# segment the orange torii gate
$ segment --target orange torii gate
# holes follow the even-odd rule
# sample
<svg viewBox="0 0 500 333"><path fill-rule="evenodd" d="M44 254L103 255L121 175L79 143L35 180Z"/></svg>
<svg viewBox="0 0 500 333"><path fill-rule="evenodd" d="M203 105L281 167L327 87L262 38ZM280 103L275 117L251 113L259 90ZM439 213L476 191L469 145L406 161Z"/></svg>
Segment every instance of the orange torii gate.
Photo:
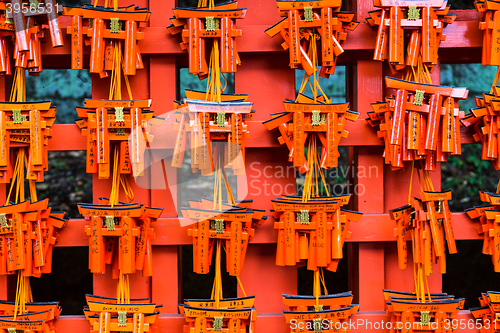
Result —
<svg viewBox="0 0 500 333"><path fill-rule="evenodd" d="M419 83L386 77L385 81L388 88L396 89L396 95L385 102L371 103L374 112L369 112L367 120L372 127L379 125L378 136L383 139L385 146L384 156L386 164L390 164L394 168L403 168L406 161L422 160L425 164L425 170L435 171L437 162L445 162L450 155L460 155L461 149L460 118L464 118L464 112L458 110L458 100L467 98L468 92L467 88L459 88Z"/></svg>
<svg viewBox="0 0 500 333"><path fill-rule="evenodd" d="M137 45L137 41L144 39L144 33L139 30L138 22L148 22L150 15L149 11L132 7L121 8L116 11L111 8L97 7L86 5L82 7L74 8L66 6L63 15L72 16L72 25L67 28L67 33L71 35L72 69L83 69L83 44L91 45L90 64L90 73L99 73L103 76L108 76L102 72L113 69L113 52L116 42L124 42L124 62L123 71L125 75L135 75L136 69L140 69L144 68L140 51ZM89 20L89 26L84 25L83 19ZM122 27L124 21L125 28Z"/></svg>
<svg viewBox="0 0 500 333"><path fill-rule="evenodd" d="M51 128L55 121L56 110L55 107L51 107L51 101L46 102L0 102L0 136L5 139L0 142L0 182L7 183L12 179L14 169L12 165L11 156L11 149L25 147L29 147L29 157L27 167L28 170L27 179L33 179L37 181L43 181L43 172L48 168L47 153L48 138L52 136Z"/></svg>
<svg viewBox="0 0 500 333"><path fill-rule="evenodd" d="M307 42L310 38L308 32L313 30L317 30L321 37L321 62L322 68L319 74L327 78L335 72L335 68L338 56L344 52L343 47L347 37L345 30L354 30L360 22L354 21L354 13L340 12L341 0L316 0L314 1L277 1L281 16L285 16L285 18L270 28L265 31L271 37L280 34L284 40L282 48L289 51L290 67L295 68L302 67L308 75L313 74L314 70L313 60L308 55L306 46ZM311 42L316 43L313 39Z"/></svg>
<svg viewBox="0 0 500 333"><path fill-rule="evenodd" d="M85 108L77 108L78 114L82 119L76 121L83 135L87 137L87 173L98 173L99 178L107 179L110 175L111 165L110 155L113 143L119 145L119 173L128 174L134 173L134 177L141 174L144 169L144 153L147 143L152 142L153 136L149 134L150 125L160 126L164 118L154 116L153 111L149 110L152 100L101 100L85 99Z"/></svg>
<svg viewBox="0 0 500 333"><path fill-rule="evenodd" d="M237 1L232 1L216 6L212 10L206 7L186 8L173 8L174 18L171 18L172 25L167 28L172 35L181 33L182 39L181 48L189 53L189 72L196 75L203 77L207 76L209 71L205 55L206 45L206 38L220 40L220 69L222 73L236 72L236 66L241 63L236 47L236 42L235 38L242 36L242 31L235 28L235 20L244 18L246 13L246 9L237 8Z"/></svg>
<svg viewBox="0 0 500 333"><path fill-rule="evenodd" d="M220 142L227 142L224 166L229 164L236 174L244 174L245 139L250 136L245 122L253 119L254 111L251 110L253 103L245 101L249 95L222 95L223 102L219 103L198 99L203 93L186 90L187 98L175 105L180 112L176 113L176 124L173 129L178 130L171 166L181 168L188 139L191 147L191 164L193 172L201 171L202 175L210 174L214 171L213 148L213 143Z"/></svg>
<svg viewBox="0 0 500 333"><path fill-rule="evenodd" d="M370 17L366 21L372 26L378 26L378 31L373 59L381 61L387 59L393 70L399 70L408 66L417 67L420 53L423 63L432 67L437 64L439 43L447 38L443 31L444 26L454 22L456 15L448 15L450 6L446 6L447 1L438 0L405 1L383 0L376 0L373 5L383 8L369 12Z"/></svg>

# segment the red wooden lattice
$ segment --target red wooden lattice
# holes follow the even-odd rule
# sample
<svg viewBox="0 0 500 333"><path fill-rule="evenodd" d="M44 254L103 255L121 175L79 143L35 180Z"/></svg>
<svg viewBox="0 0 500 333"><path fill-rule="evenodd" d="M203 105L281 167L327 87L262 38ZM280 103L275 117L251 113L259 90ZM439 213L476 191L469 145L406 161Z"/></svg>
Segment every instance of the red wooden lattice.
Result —
<svg viewBox="0 0 500 333"><path fill-rule="evenodd" d="M402 206L405 202L409 185L409 170L401 173L390 172L382 157L383 144L366 122L360 120L349 125L350 136L340 144L349 147L348 153L360 175L355 180L360 196L354 196L351 204L353 209L364 213L359 222L351 225L352 237L347 240L350 260L349 285L361 311L352 316L353 320L386 321L382 288L411 291L413 282L412 271L398 269L396 238L393 233L394 223L387 213L389 209ZM245 19L237 24L243 33L237 45L242 64L235 76L235 93L249 94L256 111L255 118L247 123L251 137L247 140L246 161L247 179L239 175L238 188L248 186L247 199L254 199L254 206L270 211L272 199L282 194L294 194L295 179L292 173L274 177L276 171L288 168L287 149L279 145L274 133L268 132L261 122L270 118L270 113L283 112L283 99L294 97L294 72L289 69L288 53L282 49L280 39L272 39L263 31L280 20L275 0L239 0L239 6L248 9ZM151 297L153 302L164 305L161 315L156 322L160 332L181 332L185 321L177 307L180 291L178 256L181 245L192 244L186 228L180 226L174 203L179 193L165 189L145 189L133 184L136 199L146 205L165 208L155 227L156 238L153 242L153 277L144 277L139 273L131 277L132 298ZM135 98L141 99L152 98L155 114L160 115L173 110L172 102L177 96L176 78L179 68L187 67L187 55L179 48L177 38L171 36L165 28L166 18L172 17L175 0L122 1L120 5L134 4L151 10L150 26L141 29L146 35L138 44L146 67L130 79ZM249 246L241 278L248 295L256 295L255 306L258 312L256 327L258 332L287 332L288 328L282 313L283 305L281 294L297 294L297 271L295 267L280 267L275 265L276 233L271 222L262 226ZM356 13L355 19L362 22L349 36L344 46L345 52L339 56L338 64L349 66L348 99L352 109L361 113L362 120L371 109L370 104L385 97L383 77L390 74L381 62L372 60L377 32L363 21L374 8L371 0L350 1L347 8ZM444 28L448 38L440 44L440 62L480 62L482 39L478 24L481 15L474 10L449 11L458 15L454 24ZM54 125L48 150L86 150L86 139L80 135L78 126L71 125ZM49 43L42 44L45 68L71 68L70 37L65 32L71 21L71 17L60 17L65 46L53 49ZM84 232L85 220L72 219L64 229L56 246L88 246L88 239ZM464 213L454 213L452 217L456 240L480 239L473 225ZM62 315L55 323L58 332L89 332L90 327L84 316L66 316ZM155 133L156 148L152 157L166 156L162 149L173 149L176 132L171 129L175 120L171 118L166 120L169 130ZM109 272L93 276L94 294L113 297L116 289ZM94 202L110 193L110 184L94 175L93 184ZM106 98L109 82L93 74L93 98ZM161 163L156 163L144 176L157 182L164 179ZM441 276L435 273L429 280L431 292L441 292ZM6 299L8 286L6 276L0 276L0 299ZM462 143L473 143L472 134L463 128ZM461 311L457 319L472 319L469 311ZM433 174L434 184L439 184L440 171ZM436 67L432 79L439 83L439 71ZM5 78L0 76L0 88L5 88ZM5 185L0 183L0 187L5 194ZM415 178L413 188L419 188Z"/></svg>

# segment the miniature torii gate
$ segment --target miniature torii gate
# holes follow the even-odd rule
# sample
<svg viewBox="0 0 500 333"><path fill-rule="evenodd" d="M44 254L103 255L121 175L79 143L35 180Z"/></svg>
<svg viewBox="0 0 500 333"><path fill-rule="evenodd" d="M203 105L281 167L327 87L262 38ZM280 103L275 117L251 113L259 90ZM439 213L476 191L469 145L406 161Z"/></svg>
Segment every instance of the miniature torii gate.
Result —
<svg viewBox="0 0 500 333"><path fill-rule="evenodd" d="M23 314L17 314L15 321L14 318L14 314L17 308L15 302L5 301L0 301L0 329L4 330L5 332L26 331L38 333L45 332L55 332L53 321L58 318L62 310L59 306L58 302L44 302L26 303L26 309L27 313Z"/></svg>
<svg viewBox="0 0 500 333"><path fill-rule="evenodd" d="M244 18L247 9L236 8L238 3L234 1L209 9L205 7L195 8L173 8L174 18L171 19L172 25L167 28L171 34L177 34L182 32L182 39L181 48L188 51L189 57L189 72L202 77L208 75L208 67L205 55L206 38L220 39L219 45L220 49L220 70L224 73L236 72L236 66L241 63L239 57L236 47L236 42L235 38L242 36L242 31L234 27L236 19Z"/></svg>
<svg viewBox="0 0 500 333"><path fill-rule="evenodd" d="M120 332L130 332L137 333L150 332L150 325L154 324L159 314L157 303L146 303L150 300L146 299L137 300L131 299L129 303L118 303L117 299L109 298L104 299L98 296L90 295L86 296L88 307L84 311L87 319L91 324L93 331L101 333Z"/></svg>
<svg viewBox="0 0 500 333"><path fill-rule="evenodd" d="M307 260L307 266L309 270L315 270L319 267L325 267L329 270L336 271L339 261L343 257L342 250L345 239L350 237L352 233L348 231L349 221L357 222L362 214L357 212L342 210L340 206L348 204L350 195L341 197L324 197L312 198L305 203L301 202L303 198L286 196L272 201L275 218L275 229L278 229L278 244L276 260L276 264L280 266L295 266L297 262Z"/></svg>
<svg viewBox="0 0 500 333"><path fill-rule="evenodd" d="M104 274L106 264L117 265L123 274L133 274L137 270L142 270L144 276L151 276L152 272L148 258L151 254L151 241L154 237L154 233L150 226L158 219L163 209L145 207L136 203L128 204L110 205L101 203L97 205L83 204L78 205L79 211L91 223L85 227L85 231L89 238L89 267L92 273ZM115 242L118 237L118 244ZM118 250L114 249L118 245Z"/></svg>
<svg viewBox="0 0 500 333"><path fill-rule="evenodd" d="M482 13L481 21L479 24L479 29L483 30L482 59L481 63L484 65L491 65L500 66L500 49L498 46L500 42L500 32L498 29L500 22L500 6L498 2L486 0L487 1L475 1L474 4L477 11Z"/></svg>
<svg viewBox="0 0 500 333"><path fill-rule="evenodd" d="M461 120L462 124L467 127L472 126L475 132L473 136L476 142L481 142L482 146L482 159L490 161L495 170L500 170L500 149L498 131L498 122L500 115L500 87L493 87L493 94L482 93L482 97L475 97L475 100L477 108L471 109L471 113Z"/></svg>
<svg viewBox="0 0 500 333"><path fill-rule="evenodd" d="M287 323L290 324L290 332L297 332L297 331L306 333L311 332L318 333L316 332L332 333L336 332L347 331L346 329L343 329L344 323L348 323L350 316L356 314L359 309L359 305L351 305L342 308L314 311L283 311ZM292 328L297 326L297 329Z"/></svg>
<svg viewBox="0 0 500 333"><path fill-rule="evenodd" d="M247 206L240 207L236 206L223 205L224 212L208 208L213 206L213 202L204 199L202 202L191 202L191 208L183 208L182 213L184 217L189 218L196 221L194 228L188 229L188 235L193 237L193 269L195 273L202 274L207 274L212 260L212 252L213 248L212 243L214 239L221 239L226 241L227 261L227 270L230 276L239 276L243 267L249 241L254 235L255 231L253 224L259 225L261 220L265 220L264 215L264 211L260 210L251 209Z"/></svg>
<svg viewBox="0 0 500 333"><path fill-rule="evenodd" d="M220 331L230 333L253 332L255 331L255 322L257 318L257 311L253 307L231 307L223 309L223 308L218 309L205 307L196 307L184 304L184 305L179 306L181 314L184 315L188 324L183 328L188 331L193 331L201 333L206 333ZM220 302L224 302L228 305L224 300Z"/></svg>
<svg viewBox="0 0 500 333"><path fill-rule="evenodd" d="M286 112L272 115L273 118L263 123L268 130L278 128L282 136L278 139L281 144L286 144L290 152L289 158L293 161L293 165L297 167L302 167L301 171L307 171L307 162L305 156L305 148L306 140L309 134L316 133L320 140L323 146L323 150L320 160L321 167L326 168L334 167L338 166L338 158L340 155L338 149L341 137L347 137L349 132L344 129L346 120L354 121L358 118L359 113L348 110L349 103L331 104L314 104L310 98L301 95L299 100L295 102L285 101L284 104Z"/></svg>
<svg viewBox="0 0 500 333"><path fill-rule="evenodd" d="M451 223L451 213L449 209L448 200L451 200L451 192L434 192L420 191L420 199L414 198L412 205L407 205L390 211L391 219L395 220L397 224L395 231L398 247L398 258L399 268L403 269L407 268L407 252L406 239L411 239L408 231L413 230L414 236L413 262L423 264L425 275L432 275L434 257L438 260L441 275L446 273L445 248L444 243L446 238L449 254L457 253L457 250Z"/></svg>
<svg viewBox="0 0 500 333"><path fill-rule="evenodd" d="M344 52L343 48L347 35L344 29L354 30L360 22L353 21L354 13L345 13L339 12L341 5L341 0L317 0L313 1L277 1L281 16L287 17L265 31L272 38L280 33L284 40L282 47L289 50L290 68L297 68L302 67L308 75L312 75L314 71L312 60L308 55L302 44L302 40L310 40L309 36L304 31L305 29L310 30L317 30L321 37L321 60L322 68L319 75L326 77L334 73L337 57Z"/></svg>
<svg viewBox="0 0 500 333"><path fill-rule="evenodd" d="M146 110L151 106L152 100L103 100L85 99L85 108L77 108L78 114L83 119L75 121L81 129L83 135L87 136L87 173L98 173L99 178L109 179L111 166L110 161L111 143L116 143L120 145L120 173L134 173L134 176L140 175L144 169L144 153L147 142L152 142L153 137L149 133L149 125L161 125L163 118L155 117L152 110Z"/></svg>
<svg viewBox="0 0 500 333"><path fill-rule="evenodd" d="M65 7L63 15L72 16L72 25L67 28L67 33L71 35L72 69L83 69L83 50L84 36L90 39L91 50L90 59L90 73L101 73L106 70L111 70L113 65L113 40L124 41L124 63L123 70L125 75L135 75L137 69L143 68L142 58L137 44L138 40L144 39L144 33L138 30L138 22L147 22L150 16L150 12L145 10L137 10L133 7L128 7L123 10L114 10L110 8L87 6L88 7L77 8ZM92 20L92 26L83 26L83 19L87 19ZM125 22L125 30L122 29L122 22Z"/></svg>
<svg viewBox="0 0 500 333"><path fill-rule="evenodd" d="M50 107L52 102L0 102L0 137L4 138L0 143L0 182L8 183L12 177L13 169L10 159L10 148L29 146L28 174L26 178L38 181L43 181L43 172L47 167L47 149L48 139L51 135L51 127L55 120L56 109Z"/></svg>
<svg viewBox="0 0 500 333"><path fill-rule="evenodd" d="M448 155L456 155L461 153L460 119L465 114L458 109L458 100L467 98L468 92L467 88L459 88L419 83L386 77L385 81L388 88L396 89L396 95L385 102L373 103L372 107L375 112L370 112L367 121L373 126L380 124L379 137L383 138L385 145L384 155L386 163L395 168L403 168L406 161L425 160L425 170L435 170L437 162L445 162Z"/></svg>
<svg viewBox="0 0 500 333"><path fill-rule="evenodd" d="M445 24L452 24L457 15L447 15L450 6L446 6L447 1L441 0L403 1L385 0L375 0L374 5L383 9L368 12L370 16L366 21L372 26L378 26L378 31L374 55L373 59L381 61L388 59L390 65L399 70L408 66L417 67L420 52L423 63L427 65L437 65L439 43L445 40L446 36L442 31ZM405 42L405 30L409 31L409 41ZM404 46L408 44L406 52Z"/></svg>
<svg viewBox="0 0 500 333"><path fill-rule="evenodd" d="M227 142L227 159L225 165L230 165L236 175L244 174L245 139L250 135L244 122L252 119L255 112L251 110L253 103L245 101L249 95L222 95L224 101L220 103L200 100L201 93L186 91L187 96L193 97L184 99L182 104L175 106L181 112L176 114L177 123L174 129L178 130L171 165L178 168L182 167L183 159L188 137L191 145L191 164L193 171L201 170L203 176L214 172L214 162L212 156L212 142Z"/></svg>

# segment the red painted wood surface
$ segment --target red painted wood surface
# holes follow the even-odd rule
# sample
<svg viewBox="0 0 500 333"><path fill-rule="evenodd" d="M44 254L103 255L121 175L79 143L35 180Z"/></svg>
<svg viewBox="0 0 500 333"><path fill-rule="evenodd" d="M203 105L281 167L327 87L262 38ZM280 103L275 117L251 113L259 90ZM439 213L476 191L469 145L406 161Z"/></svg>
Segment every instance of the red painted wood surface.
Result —
<svg viewBox="0 0 500 333"><path fill-rule="evenodd" d="M408 172L392 172L382 164L382 144L374 130L362 120L370 109L370 104L384 97L383 76L387 73L384 65L372 60L376 32L363 21L372 8L371 0L360 0L349 3L350 10L355 11L358 20L362 22L354 32L349 32L345 48L346 52L339 57L339 64L348 66L348 92L351 109L363 114L357 122L347 124L346 128L350 133L348 138L342 140L341 145L355 147L354 165L359 173L354 182L364 191L354 200L358 207L351 207L365 213L359 222L349 225L353 235L347 244L350 255L350 285L361 305L361 312L353 317L354 322L379 322L386 319L381 288L389 288L410 291L412 287L412 270L398 270L393 221L388 218L387 210L406 204L409 182ZM244 32L237 44L243 62L235 76L235 93L248 93L257 113L250 125L251 139L247 141L247 178L239 177L239 199L243 199L241 189L246 185L248 192L245 198L254 200L254 207L270 211L270 201L284 192L292 195L295 190L294 174L282 177L272 176L280 168L290 168L286 148L279 146L276 133L267 131L261 123L272 113L283 111L282 101L294 95L294 72L288 68L288 53L281 49L279 38L270 39L263 31L281 19L274 0L239 0L240 7L248 7L247 17L237 24ZM180 245L191 244L186 227L181 227L174 204L179 193L174 189L165 188L162 166L156 163L141 181L141 185L154 185L152 190L134 186L137 201L164 209L163 216L155 226L156 237L153 248L154 277L147 279L138 274L131 279L132 297L152 297L154 301L165 305L158 323L159 332L182 332L184 318L177 313L177 304L181 296L178 265ZM134 98L152 98L156 115L168 115L164 125L153 130L155 137L155 156L164 156L164 149L172 149L175 135L172 128L173 118L166 113L173 110L173 101L178 95L177 81L178 69L186 63L187 54L180 51L178 36L172 37L165 27L175 5L175 0L121 1L147 7L153 12L148 26L143 28L145 39L139 42L146 69L138 71L131 81ZM277 234L271 220L258 229L248 251L242 281L247 293L257 296L256 305L258 311L257 332L288 332L282 312L281 293L297 293L297 272L295 268L275 266L274 261ZM480 60L481 33L478 27L479 14L472 10L452 11L459 16L455 23L445 28L447 38L441 45L442 61L460 63ZM49 150L83 150L87 146L76 125L54 125ZM47 42L42 44L44 68L68 68L70 39L65 34L65 47L52 49ZM56 246L87 246L88 240L83 231L86 221L74 218L64 230ZM479 239L472 223L463 213L453 213L453 224L456 240ZM57 332L89 332L89 326L83 316L63 316L56 323ZM94 293L112 296L115 292L115 282L106 275L94 277ZM93 98L106 98L109 80L100 80L96 75L93 79ZM100 196L109 195L110 183L95 179L93 183L94 201ZM441 275L435 274L430 280L431 292L441 291ZM6 279L0 278L0 299L7 294ZM471 134L464 130L463 143L472 143ZM470 319L469 311L461 311L459 318ZM63 27L69 25L69 18L63 16L61 23ZM434 184L439 185L440 173L433 175ZM361 325L358 331L371 331L370 327ZM167 170L172 176L175 181L176 170ZM418 185L414 179L413 187L416 192Z"/></svg>

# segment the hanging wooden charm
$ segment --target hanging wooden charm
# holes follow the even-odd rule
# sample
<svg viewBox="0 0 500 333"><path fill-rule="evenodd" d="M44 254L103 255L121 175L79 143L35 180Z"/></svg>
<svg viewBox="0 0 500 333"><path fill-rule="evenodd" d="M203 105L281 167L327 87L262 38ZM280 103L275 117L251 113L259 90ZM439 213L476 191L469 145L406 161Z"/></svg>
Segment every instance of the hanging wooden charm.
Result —
<svg viewBox="0 0 500 333"><path fill-rule="evenodd" d="M500 66L500 49L498 46L500 42L500 33L497 28L500 23L500 12L498 12L500 5L498 2L489 0L483 1L476 0L474 3L476 10L481 13L481 19L479 23L479 29L483 31L482 56L482 65L489 65Z"/></svg>
<svg viewBox="0 0 500 333"><path fill-rule="evenodd" d="M87 160L86 169L88 173L96 173L99 179L111 179L111 191L109 199L100 198L98 204L78 204L79 211L89 223L85 228L89 241L89 270L95 274L105 274L106 263L111 265L111 277L118 280L116 298L87 295L87 306L84 310L87 319L91 325L91 332L109 333L114 332L131 332L138 333L154 331L153 325L158 316L161 307L147 299L135 299L130 297L129 276L141 270L144 277L152 277L152 241L155 235L153 228L163 209L147 207L141 203L133 202L134 194L128 179L144 175L146 149L153 139L149 129L153 125L161 125L163 118L155 117L151 107L152 99L133 99L128 76L136 74L136 69L144 68L137 42L145 37L139 29L139 23L148 21L150 15L148 11L133 6L119 7L118 1L114 0L112 6L100 7L97 0L92 5L85 5L79 8L65 8L64 15L72 16L72 24L67 31L72 40L72 69L83 69L83 44L90 45L90 73L100 73L101 78L111 76L109 98L105 100L85 99L85 108L76 108L80 118L76 122L83 135L87 137ZM122 99L122 84L124 80L129 99ZM126 203L120 201L120 187L124 191Z"/></svg>
<svg viewBox="0 0 500 333"><path fill-rule="evenodd" d="M378 30L373 59L383 61L387 59L391 69L395 72L406 68L411 70L411 67L424 66L431 71L438 60L438 50L440 42L445 40L447 35L442 32L445 26L454 22L456 15L447 13L451 6L447 6L447 1L441 0L405 1L383 0L374 0L374 6L382 8L369 12L370 17L365 20Z"/></svg>
<svg viewBox="0 0 500 333"><path fill-rule="evenodd" d="M163 209L146 207L137 203L109 205L109 199L102 199L98 205L86 204L78 204L78 210L90 223L84 229L89 238L89 268L92 273L105 274L105 264L111 264L113 278L118 278L120 274L132 274L141 269L144 276L152 276L151 242L154 238L154 231L152 227L161 214Z"/></svg>
<svg viewBox="0 0 500 333"><path fill-rule="evenodd" d="M236 37L240 37L242 33L241 29L236 29L236 19L241 19L245 17L246 9L241 8L237 8L238 1L231 1L218 5L193 7L193 8L173 8L174 18L171 18L172 25L167 28L172 35L181 33L182 41L180 44L182 50L187 50L189 57L189 72L202 78L209 76L209 63L205 52L213 47L220 48L220 59L217 60L220 66L221 73L229 73L236 72L236 67L241 63L236 46Z"/></svg>
<svg viewBox="0 0 500 333"><path fill-rule="evenodd" d="M27 69L29 74L38 75L42 70L42 64L41 43L45 38L46 31L48 27L52 47L56 47L63 46L63 39L61 33L61 28L59 22L58 13L62 12L63 7L52 0L44 0L44 2L30 1L28 5L16 0L0 2L0 11L6 13L0 20L0 74L4 74L8 75L12 74L11 69L11 58L13 58L15 67ZM14 50L12 54L9 49L9 44L12 39L14 43Z"/></svg>
<svg viewBox="0 0 500 333"><path fill-rule="evenodd" d="M448 205L448 201L451 200L451 192L442 192L420 191L420 198L413 198L412 204L401 207L396 209L390 210L390 218L396 222L395 236L397 237L399 269L407 269L407 240L412 240L412 244L413 264L423 268L423 273L427 276L433 274L433 265L435 262L439 263L439 274L446 274L446 245L450 254L455 254L457 251L451 221L451 212Z"/></svg>
<svg viewBox="0 0 500 333"><path fill-rule="evenodd" d="M26 167L28 172L26 178L39 182L43 181L44 172L48 167L47 147L48 141L52 134L51 128L55 121L56 108L51 106L51 101L44 102L0 102L0 136L5 139L0 141L0 182L5 183L9 183L12 179L14 175L14 167L12 157L17 156L18 152L26 149L28 156Z"/></svg>
<svg viewBox="0 0 500 333"><path fill-rule="evenodd" d="M121 301L115 298L97 296L95 295L86 295L87 307L84 307L85 316L91 325L92 332L131 332L135 333L150 332L154 331L153 325L158 317L162 306L155 303L150 303L150 299L129 299L125 301Z"/></svg>
<svg viewBox="0 0 500 333"><path fill-rule="evenodd" d="M121 174L132 174L138 177L144 169L144 152L147 145L152 142L153 136L149 133L151 125L160 126L164 119L153 115L153 111L149 109L153 100L103 100L85 99L85 108L77 108L78 115L83 119L75 120L83 135L87 137L87 173L97 173L100 179L108 179L111 174L111 155L114 147L118 149L120 158L119 167Z"/></svg>
<svg viewBox="0 0 500 333"><path fill-rule="evenodd" d="M500 119L500 103L498 99L500 95L500 86L499 88L495 84L489 94L483 92L482 97L475 97L475 100L477 108L471 109L471 113L462 119L462 124L467 127L472 127L475 133L473 137L476 142L480 142L482 146L482 159L490 161L495 170L500 170L500 150L498 132L498 122Z"/></svg>
<svg viewBox="0 0 500 333"><path fill-rule="evenodd" d="M396 94L392 97L387 97L385 102L372 103L373 112L369 112L367 120L372 127L379 126L378 136L383 140L385 145L384 156L386 164L390 164L393 169L401 169L408 166L408 162L421 161L424 169L428 171L434 171L438 162L446 162L448 156L461 154L460 118L464 118L464 112L458 110L458 101L467 98L468 92L467 88L459 88L419 83L386 77L386 86L396 90Z"/></svg>
<svg viewBox="0 0 500 333"><path fill-rule="evenodd" d="M318 300L315 296L298 295L282 295L284 304L289 307L290 311L284 311L284 315L287 323L300 328L302 332L331 332L340 328L348 327L351 315L356 314L359 309L359 305L352 304L353 295L349 292L334 294L320 296ZM341 329L346 331L348 329Z"/></svg>
<svg viewBox="0 0 500 333"><path fill-rule="evenodd" d="M284 19L265 31L270 36L281 35L284 40L282 47L289 50L290 68L304 70L304 76L295 99L284 101L285 112L273 113L271 118L263 123L269 131L277 129L281 135L278 139L280 143L286 145L289 151L289 161L306 176L302 196L284 196L272 201L275 226L278 231L276 265L283 266L307 265L307 269L314 271L313 296L299 296L283 295L283 300L290 310L284 312L287 323L297 322L302 332L323 332L325 320L329 324L327 330L336 329L358 311L358 306L351 305L352 296L349 292L338 295L328 295L323 273L323 268L335 272L342 257L345 239L350 238L349 223L360 219L361 213L345 210L340 207L348 204L350 195L339 197L330 196L323 171L338 166L340 140L349 134L345 129L346 120L355 121L360 114L349 110L349 103L332 103L319 84L319 76L327 78L334 73L337 60L347 36L346 30L353 30L359 23L353 20L354 13L340 12L341 1L335 0L316 1L277 1L279 12ZM308 85L311 89L312 96L307 96L304 91ZM291 325L290 332L296 332ZM336 328L329 326L337 324Z"/></svg>
<svg viewBox="0 0 500 333"><path fill-rule="evenodd" d="M103 7L95 5L84 5L78 8L64 7L64 15L72 17L72 23L67 29L67 34L71 35L72 69L83 69L83 63L84 45L90 45L91 49L90 56L90 73L100 73L101 77L108 76L114 67L114 56L115 50L120 44L120 52L123 52L123 74L128 75L135 75L137 69L143 69L144 67L137 41L144 39L144 33L140 31L139 26L140 22L148 22L151 12L134 6L120 7L116 5L112 8Z"/></svg>
<svg viewBox="0 0 500 333"><path fill-rule="evenodd" d="M273 212L275 220L275 229L278 229L278 243L276 265L283 266L305 265L307 259L307 269L315 271L322 267L335 272L338 266L339 261L343 256L342 250L345 240L351 238L351 233L348 229L350 222L357 222L361 217L362 213L345 210L340 207L348 204L350 195L339 197L315 197L303 203L302 198L298 197L285 196L273 201Z"/></svg>
<svg viewBox="0 0 500 333"><path fill-rule="evenodd" d="M215 143L226 143L224 146L225 156L223 164L232 168L235 175L241 175L245 173L244 157L245 153L245 140L250 136L245 121L251 121L255 111L251 110L253 103L246 101L249 95L221 95L221 101L204 101L205 93L186 90L186 97L182 102L174 105L177 110L176 115L176 123L173 129L178 130L171 165L178 168L182 167L185 149L190 146L191 156L191 167L193 172L201 171L202 176L214 173L216 159L213 153Z"/></svg>
<svg viewBox="0 0 500 333"><path fill-rule="evenodd" d="M471 313L475 319L480 328L479 332L483 333L498 332L498 325L497 321L500 313L500 292L496 291L486 291L488 292L483 292L479 298L480 307L472 308L469 309Z"/></svg>
<svg viewBox="0 0 500 333"><path fill-rule="evenodd" d="M483 235L483 243L482 254L490 255L494 268L494 272L500 272L500 198L500 194L488 192L480 192L481 201L485 202L486 204L466 210L468 216L479 223L476 229L479 235Z"/></svg>
<svg viewBox="0 0 500 333"><path fill-rule="evenodd" d="M188 229L188 235L193 237L193 272L200 274L206 274L209 272L214 246L214 240L219 239L221 240L226 250L226 264L227 272L232 276L239 276L243 267L249 241L253 238L255 231L255 227L261 225L266 219L263 210L251 209L252 201L245 201L243 206L235 206L224 204L221 211L214 209L214 202L206 199L199 202L190 201L191 207L181 209L184 217L193 220L193 228Z"/></svg>
<svg viewBox="0 0 500 333"><path fill-rule="evenodd" d="M384 297L386 304L386 310L393 327L411 327L411 331L416 332L452 332L452 320L457 318L458 312L464 307L465 299L463 298L456 299L453 295L448 295L445 293L438 293L428 294L428 299L419 297L418 293L409 293L384 289Z"/></svg>
<svg viewBox="0 0 500 333"><path fill-rule="evenodd" d="M357 120L359 113L348 110L350 104L346 103L317 103L312 99L303 95L299 95L296 101L284 101L285 112L273 114L272 119L268 120L263 123L269 131L278 128L281 135L278 139L281 145L285 144L289 150L289 159L295 167L299 167L301 172L303 173L309 170L306 154L306 146L307 138L314 135L318 137L322 147L322 151L320 159L320 164L321 168L337 167L340 154L338 149L341 138L346 138L350 132L345 130L346 120L353 121Z"/></svg>
<svg viewBox="0 0 500 333"><path fill-rule="evenodd" d="M257 312L254 307L255 296L249 296L251 297L233 298L214 300L184 300L184 304L179 305L179 313L185 316L187 323L184 327L184 331L212 332L221 331L236 333L248 333L255 332L255 323L257 319Z"/></svg>
<svg viewBox="0 0 500 333"><path fill-rule="evenodd" d="M343 47L347 37L346 30L354 30L360 22L354 21L355 12L340 12L341 0L316 0L314 1L277 1L279 11L281 16L285 18L275 25L265 31L271 37L280 34L284 41L281 45L283 49L289 51L290 67L294 69L304 69L308 75L312 75L317 69L307 51L313 42L319 51L317 61L321 66L320 76L327 78L334 73L338 56L344 52Z"/></svg>

